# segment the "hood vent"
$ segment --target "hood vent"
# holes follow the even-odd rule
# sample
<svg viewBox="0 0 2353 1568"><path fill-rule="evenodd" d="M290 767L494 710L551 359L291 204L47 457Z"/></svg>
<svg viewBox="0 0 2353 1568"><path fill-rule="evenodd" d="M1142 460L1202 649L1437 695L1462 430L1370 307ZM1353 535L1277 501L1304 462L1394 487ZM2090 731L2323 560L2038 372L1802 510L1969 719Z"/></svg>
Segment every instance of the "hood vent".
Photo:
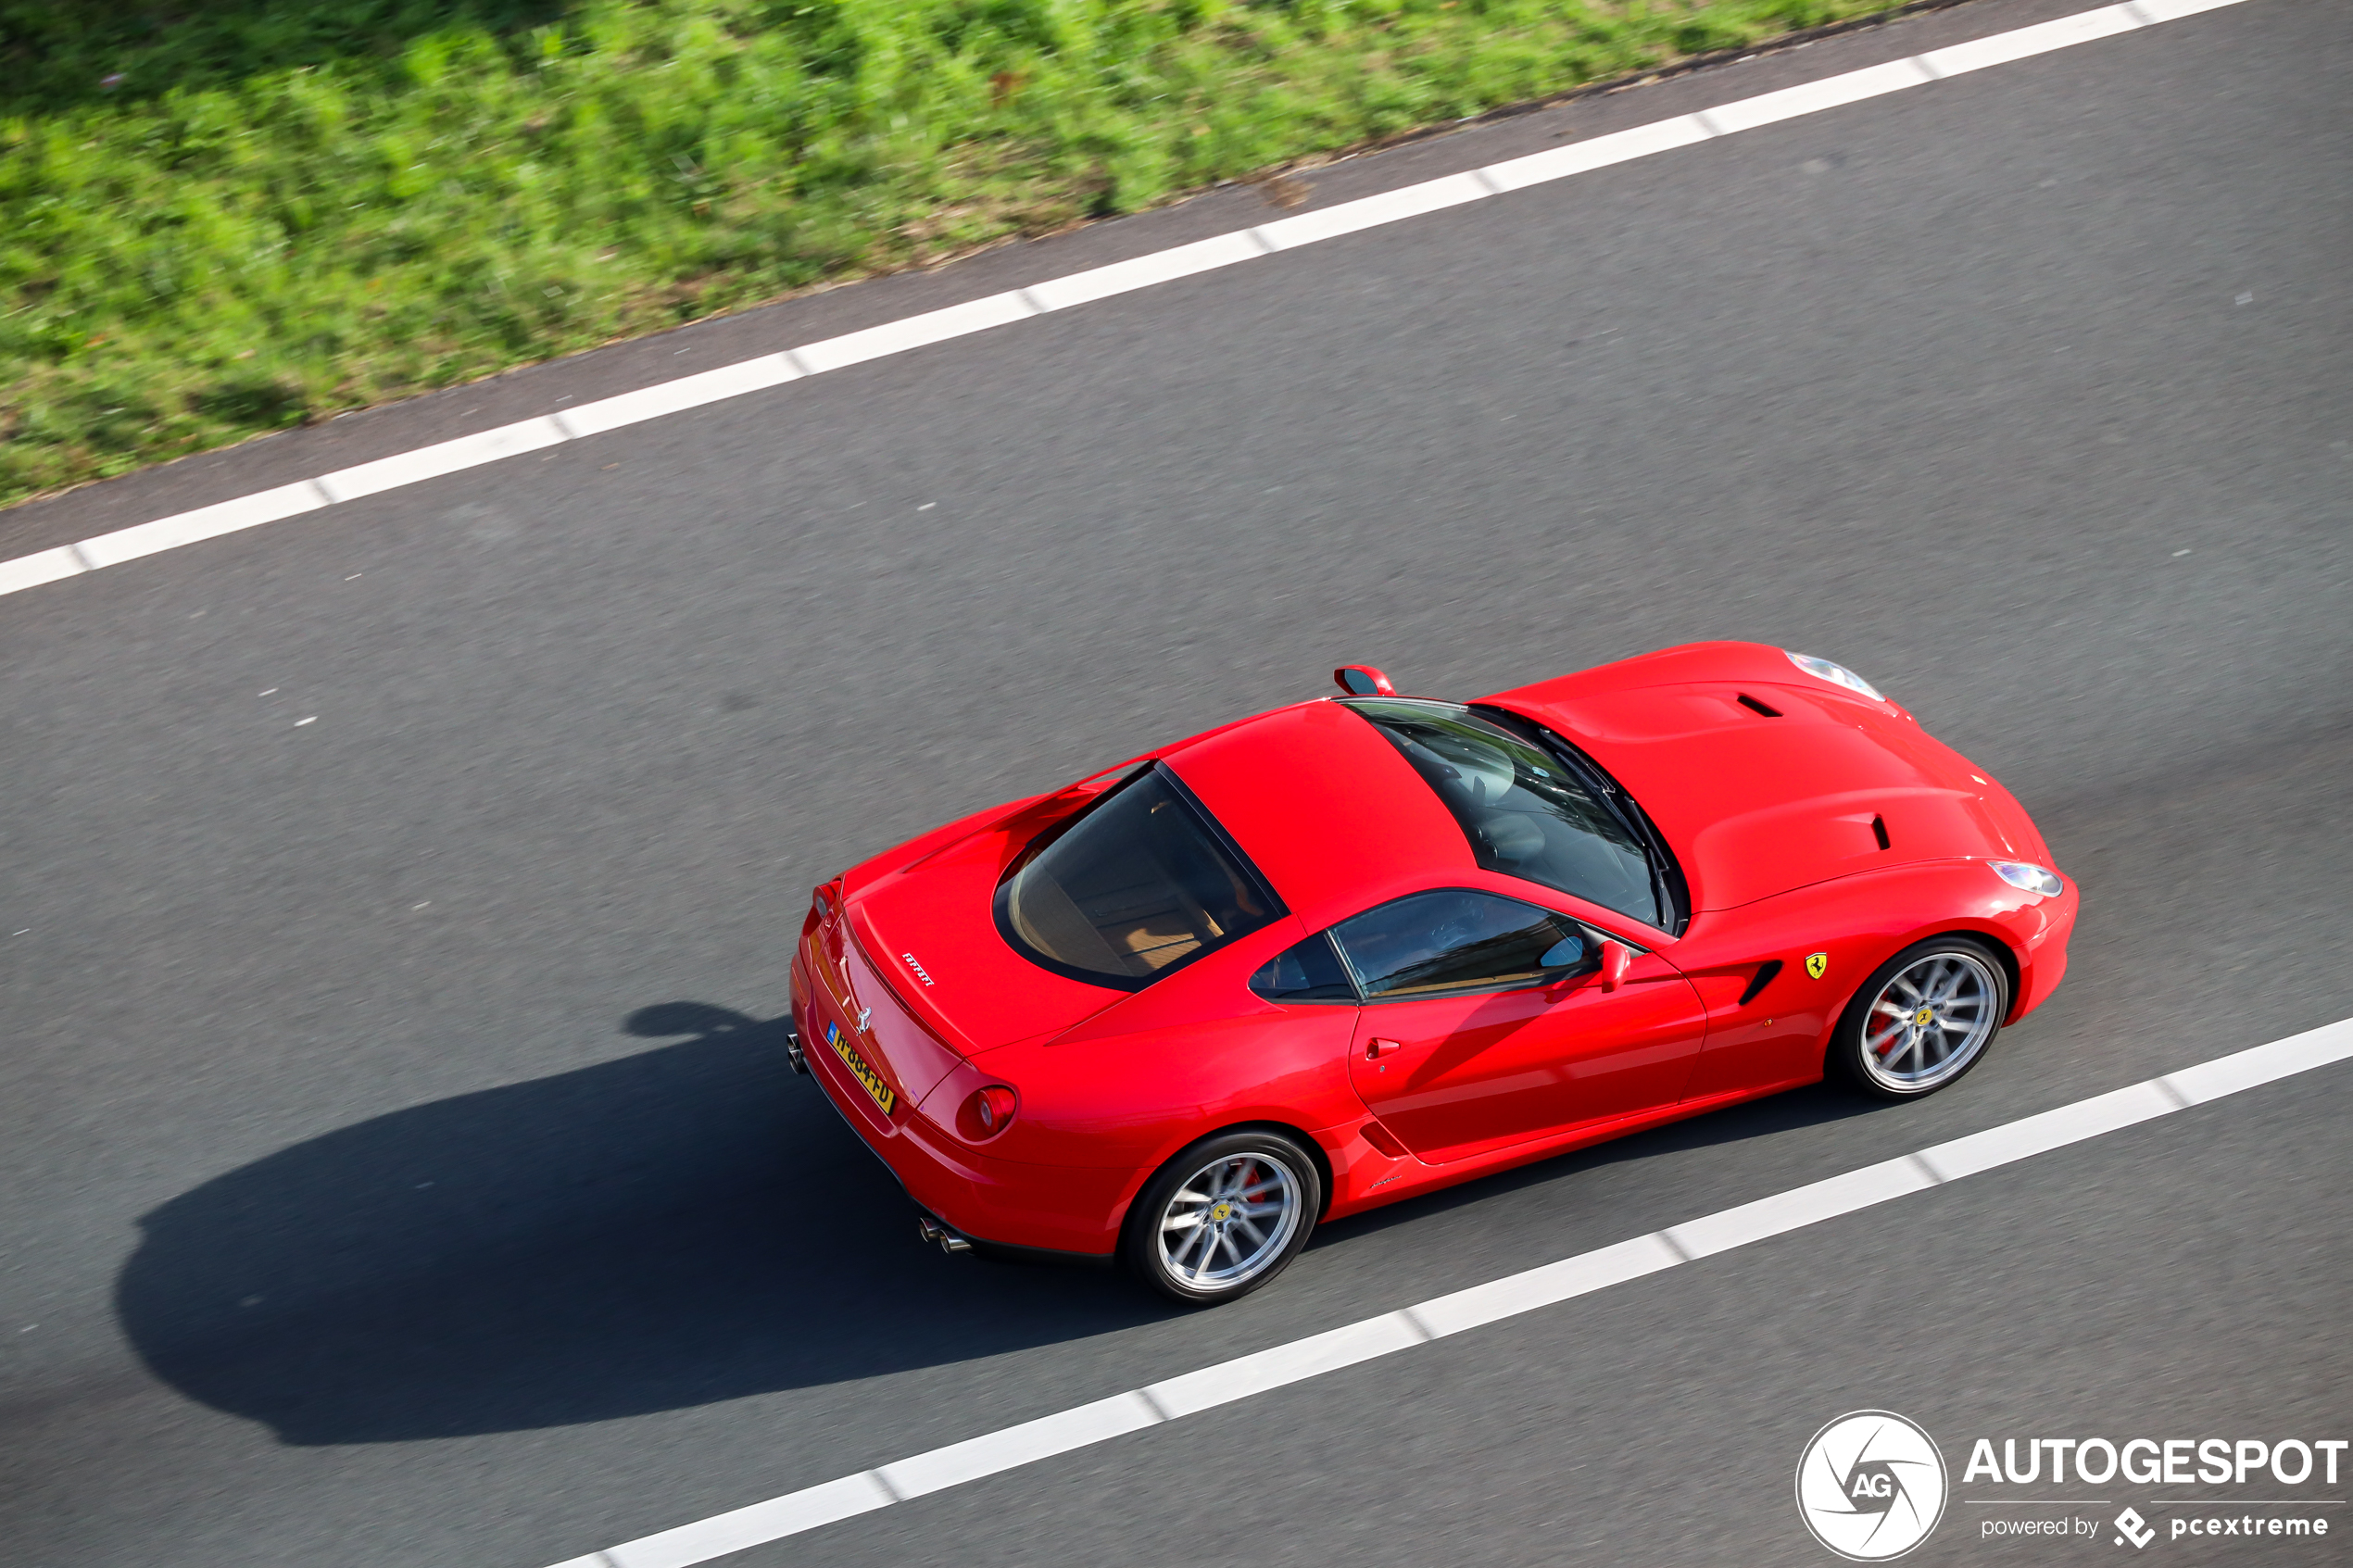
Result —
<svg viewBox="0 0 2353 1568"><path fill-rule="evenodd" d="M1871 829L1879 848L1883 851L1891 848L1891 838L1882 815L1874 815L1871 823Z"/></svg>
<svg viewBox="0 0 2353 1568"><path fill-rule="evenodd" d="M1745 693L1740 693L1735 700L1742 705L1761 716L1768 718L1777 718L1781 716L1780 711L1757 698Z"/></svg>

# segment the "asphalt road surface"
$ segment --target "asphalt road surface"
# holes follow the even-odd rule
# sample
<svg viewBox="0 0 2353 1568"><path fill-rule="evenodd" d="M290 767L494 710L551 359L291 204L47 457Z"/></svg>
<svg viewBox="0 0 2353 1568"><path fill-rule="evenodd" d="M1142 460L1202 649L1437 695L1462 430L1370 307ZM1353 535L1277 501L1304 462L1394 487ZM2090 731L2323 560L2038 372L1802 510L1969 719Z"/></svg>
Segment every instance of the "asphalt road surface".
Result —
<svg viewBox="0 0 2353 1568"><path fill-rule="evenodd" d="M2353 6L2257 1L944 345L10 596L0 608L6 855L0 858L0 1561L82 1568L533 1568L2353 1015ZM915 1243L905 1200L775 1050L787 951L812 882L929 824L1320 688L1336 662L1376 661L1415 692L1467 696L1655 646L1708 636L1768 640L1851 663L2016 790L2086 892L2069 984L1952 1094L1883 1110L1823 1088L1701 1120L1325 1229L1277 1286L1225 1311L1182 1315L1109 1274L949 1260ZM1970 1435L2348 1436L2353 1068L2339 1066L1499 1325L745 1553L741 1564L1825 1563L1790 1501L1798 1449L1832 1415L1892 1408L1959 1451ZM1237 188L1180 208L709 326L149 474L0 517L9 555L603 392L1262 219L1260 194ZM1330 201L2078 8L1992 0L1436 140L1311 177ZM1913 1562L2039 1563L2119 1552L2111 1541L1988 1541L1957 1478L1952 1512ZM2158 1543L2169 1562L2338 1562L2336 1542Z"/></svg>

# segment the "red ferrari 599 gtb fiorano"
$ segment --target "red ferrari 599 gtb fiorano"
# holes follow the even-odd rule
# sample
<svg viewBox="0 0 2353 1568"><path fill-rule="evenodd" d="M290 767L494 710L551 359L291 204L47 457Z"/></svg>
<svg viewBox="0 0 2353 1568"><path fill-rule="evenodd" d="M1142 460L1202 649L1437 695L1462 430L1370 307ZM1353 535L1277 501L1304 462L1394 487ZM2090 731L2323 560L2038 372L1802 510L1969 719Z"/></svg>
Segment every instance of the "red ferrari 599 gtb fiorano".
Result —
<svg viewBox="0 0 2353 1568"><path fill-rule="evenodd" d="M1399 696L1377 670L1338 671L1343 693L1225 725L1045 796L982 811L879 855L816 889L792 967L795 1058L922 1209L922 1233L946 1246L1117 1258L1168 1297L1199 1304L1238 1298L1277 1273L1322 1221L1837 1073L1879 1098L1918 1098L1956 1081L2060 982L2078 897L2015 798L1848 670L1770 646L1718 642L1673 648L1464 703Z"/></svg>

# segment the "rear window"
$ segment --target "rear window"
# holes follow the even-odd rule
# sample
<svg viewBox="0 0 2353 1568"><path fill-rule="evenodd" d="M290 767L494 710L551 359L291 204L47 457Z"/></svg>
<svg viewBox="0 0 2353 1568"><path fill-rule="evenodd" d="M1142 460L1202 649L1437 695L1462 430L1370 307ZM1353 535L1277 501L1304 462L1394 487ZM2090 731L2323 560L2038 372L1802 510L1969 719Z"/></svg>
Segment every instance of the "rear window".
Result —
<svg viewBox="0 0 2353 1568"><path fill-rule="evenodd" d="M1671 926L1672 913L1644 847L1629 823L1585 785L1558 757L1463 707L1446 703L1404 699L1365 699L1344 702L1393 742L1459 822L1481 868L1532 881L1663 928Z"/></svg>
<svg viewBox="0 0 2353 1568"><path fill-rule="evenodd" d="M1167 768L1154 765L1100 798L1069 825L1031 850L1000 886L996 907L999 928L1017 951L1051 971L1090 983L1136 989L1271 922L1285 911L1254 869Z"/></svg>

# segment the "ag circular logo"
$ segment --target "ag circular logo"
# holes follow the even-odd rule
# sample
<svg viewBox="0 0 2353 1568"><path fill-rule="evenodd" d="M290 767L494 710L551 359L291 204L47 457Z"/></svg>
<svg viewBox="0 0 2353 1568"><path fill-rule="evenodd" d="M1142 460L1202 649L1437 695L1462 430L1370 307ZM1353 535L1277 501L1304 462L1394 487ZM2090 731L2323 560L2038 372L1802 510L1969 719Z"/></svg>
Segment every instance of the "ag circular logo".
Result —
<svg viewBox="0 0 2353 1568"><path fill-rule="evenodd" d="M1940 1520L1947 1499L1947 1475L1940 1451L1924 1429L1902 1416L1884 1411L1862 1411L1841 1416L1818 1432L1805 1449L1796 1474L1796 1499L1802 1518L1817 1539L1837 1556L1858 1562L1879 1562L1899 1557L1926 1538Z"/></svg>

